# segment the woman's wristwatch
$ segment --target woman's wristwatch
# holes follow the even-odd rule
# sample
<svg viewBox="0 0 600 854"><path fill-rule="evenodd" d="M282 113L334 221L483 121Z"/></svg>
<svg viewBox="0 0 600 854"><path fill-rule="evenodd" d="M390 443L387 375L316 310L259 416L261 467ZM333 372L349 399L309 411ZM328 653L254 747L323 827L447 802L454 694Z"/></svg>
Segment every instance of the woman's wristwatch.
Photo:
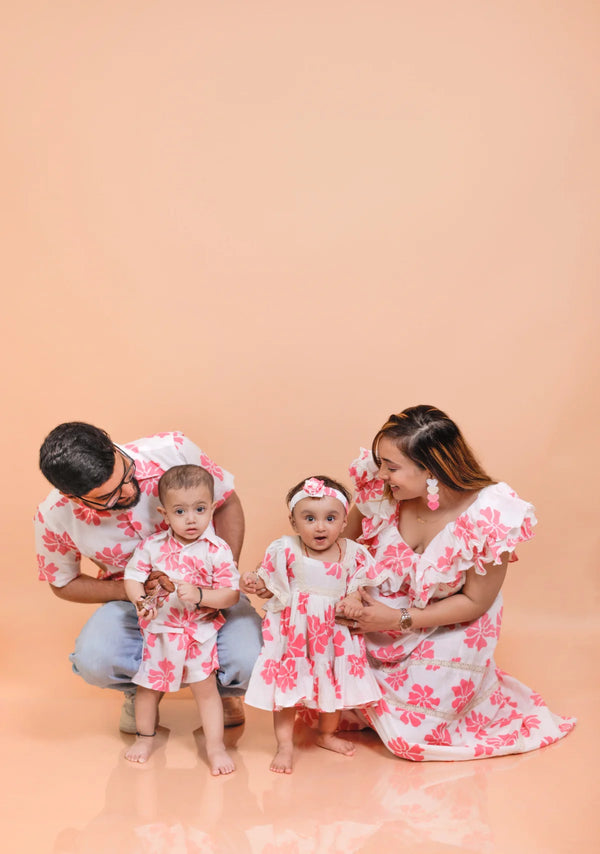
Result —
<svg viewBox="0 0 600 854"><path fill-rule="evenodd" d="M409 612L407 608L401 608L400 610L399 627L402 632L407 631L412 627L413 622Z"/></svg>

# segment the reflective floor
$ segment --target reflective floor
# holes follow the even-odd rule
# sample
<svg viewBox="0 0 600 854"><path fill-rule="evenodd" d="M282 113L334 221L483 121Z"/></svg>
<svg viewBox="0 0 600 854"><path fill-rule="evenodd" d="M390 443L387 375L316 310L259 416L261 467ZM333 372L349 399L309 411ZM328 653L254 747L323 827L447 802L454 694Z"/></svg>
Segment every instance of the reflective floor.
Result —
<svg viewBox="0 0 600 854"><path fill-rule="evenodd" d="M161 703L160 746L147 766L133 766L122 757L133 737L117 732L120 695L90 688L71 675L50 637L43 656L46 667L35 682L19 676L14 656L7 661L1 735L3 763L2 836L4 852L175 854L182 852L251 852L255 854L297 854L410 851L428 852L597 852L600 848L598 693L598 628L580 626L565 646L558 634L531 628L527 634L507 625L497 662L545 695L553 710L578 716L576 731L559 743L532 754L472 762L414 764L391 757L371 731L350 735L358 747L352 760L317 748L311 732L299 726L295 771L286 777L268 771L274 743L269 714L248 707L246 725L226 731L238 769L228 777L212 778L205 765L202 730L188 690Z"/></svg>

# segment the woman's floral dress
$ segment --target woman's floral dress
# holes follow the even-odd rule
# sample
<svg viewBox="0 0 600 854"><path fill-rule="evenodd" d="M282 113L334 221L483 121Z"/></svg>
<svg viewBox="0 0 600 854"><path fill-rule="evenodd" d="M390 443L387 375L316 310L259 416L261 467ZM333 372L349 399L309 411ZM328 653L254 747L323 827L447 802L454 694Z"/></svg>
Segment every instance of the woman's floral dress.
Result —
<svg viewBox="0 0 600 854"><path fill-rule="evenodd" d="M326 712L359 707L379 701L381 692L367 662L363 636L351 635L347 627L335 623L335 605L340 599L360 586L378 584L389 574L384 570L378 572L367 549L347 539L345 553L341 561L328 563L302 555L298 537L284 536L269 546L258 573L274 597L265 602L266 614L263 623L263 647L253 671L245 698L246 704L268 710L277 710L296 706Z"/></svg>
<svg viewBox="0 0 600 854"><path fill-rule="evenodd" d="M529 751L556 742L573 728L576 719L553 715L539 695L495 666L494 653L500 631L503 599L499 593L489 610L473 622L409 632L373 632L366 636L368 659L383 696L378 705L362 712L392 753L411 760L462 760ZM363 516L362 541L379 565L390 572L389 579L369 593L390 607L424 607L431 601L446 597L461 589L469 569L485 575L485 564L500 564L504 552L515 562L515 546L531 538L536 521L532 505L520 499L506 483L496 483L481 490L472 505L433 539L421 555L412 551L398 531L398 505L383 498L384 482L377 478L377 468L371 453L364 449L349 470L356 487L356 503Z"/></svg>

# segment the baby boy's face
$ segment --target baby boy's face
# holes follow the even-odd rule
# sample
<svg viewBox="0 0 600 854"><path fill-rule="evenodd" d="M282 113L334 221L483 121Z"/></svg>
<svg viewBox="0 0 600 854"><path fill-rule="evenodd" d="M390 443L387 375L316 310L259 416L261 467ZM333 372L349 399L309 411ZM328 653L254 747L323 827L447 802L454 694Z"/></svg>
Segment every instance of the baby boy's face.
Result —
<svg viewBox="0 0 600 854"><path fill-rule="evenodd" d="M174 535L177 540L185 544L195 541L204 533L211 521L214 505L212 496L205 485L185 489L172 489L168 490L163 507L159 509L171 527Z"/></svg>

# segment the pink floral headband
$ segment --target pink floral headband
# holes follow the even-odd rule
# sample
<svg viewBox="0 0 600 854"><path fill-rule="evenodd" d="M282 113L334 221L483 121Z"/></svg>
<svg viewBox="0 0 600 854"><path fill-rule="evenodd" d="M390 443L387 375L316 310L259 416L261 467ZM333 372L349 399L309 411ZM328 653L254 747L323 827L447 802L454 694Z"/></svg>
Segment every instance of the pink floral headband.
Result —
<svg viewBox="0 0 600 854"><path fill-rule="evenodd" d="M346 510L348 510L348 502L344 494L337 489L331 487L327 487L321 479L313 478L306 479L301 490L294 494L289 503L289 510L292 511L295 505L301 500L305 498L314 498L333 497L340 501Z"/></svg>

